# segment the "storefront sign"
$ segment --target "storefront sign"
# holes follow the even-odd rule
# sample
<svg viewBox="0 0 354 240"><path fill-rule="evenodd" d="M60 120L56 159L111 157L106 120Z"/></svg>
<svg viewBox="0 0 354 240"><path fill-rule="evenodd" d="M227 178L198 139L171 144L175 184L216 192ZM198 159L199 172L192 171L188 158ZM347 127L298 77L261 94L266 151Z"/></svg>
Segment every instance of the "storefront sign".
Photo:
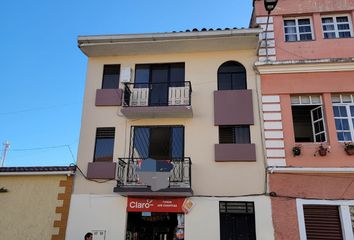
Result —
<svg viewBox="0 0 354 240"><path fill-rule="evenodd" d="M182 213L184 212L182 207L185 200L185 198L168 198L170 199L163 198L159 199L159 198L154 199L142 198L128 198L127 211L130 212L173 212Z"/></svg>

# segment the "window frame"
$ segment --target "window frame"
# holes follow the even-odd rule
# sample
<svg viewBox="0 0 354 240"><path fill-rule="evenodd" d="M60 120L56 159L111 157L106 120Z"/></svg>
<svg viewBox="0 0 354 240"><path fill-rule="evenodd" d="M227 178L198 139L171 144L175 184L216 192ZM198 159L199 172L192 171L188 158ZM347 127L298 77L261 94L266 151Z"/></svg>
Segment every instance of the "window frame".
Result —
<svg viewBox="0 0 354 240"><path fill-rule="evenodd" d="M148 88L152 84L156 84L158 83L153 83L151 82L152 78L152 74L153 68L160 65L163 66L163 65L167 66L168 76L168 77L165 82L159 82L168 84L168 86L173 85L177 86L176 87L180 86L184 86L184 85L186 81L186 66L185 62L170 62L168 63L139 63L135 64L134 75L134 88ZM171 73L173 68L173 65L183 65L183 81L171 81L172 77ZM141 66L141 68L145 67L148 71L148 77L147 82L140 82L142 83L137 82L137 71Z"/></svg>
<svg viewBox="0 0 354 240"><path fill-rule="evenodd" d="M114 127L98 127L96 128L95 139L95 144L93 154L93 162L112 162L114 159L115 142L116 138L115 136L116 134L116 128ZM99 131L100 130L104 131L102 130L104 129L108 130L109 129L113 131L113 137L111 137L109 138L113 140L112 149L112 160L101 160L97 161L96 155L97 145L97 140L100 139L105 139L105 138L97 136Z"/></svg>
<svg viewBox="0 0 354 240"><path fill-rule="evenodd" d="M284 42L298 42L307 41L311 41L315 40L313 24L312 18L309 16L305 16L303 17L291 17L283 18L283 24L284 38ZM307 40L301 40L300 37L300 31L298 21L302 19L309 19L310 23L311 33L311 39ZM293 34L287 34L285 30L286 29L285 22L287 20L295 20L296 34L296 41L287 41L286 39L286 35L295 35ZM309 32L304 32L306 33L301 33L304 34L309 34Z"/></svg>
<svg viewBox="0 0 354 240"><path fill-rule="evenodd" d="M219 144L251 144L251 132L250 125L219 125L218 128L219 140ZM221 128L227 129L225 128L230 128L232 132L232 142L230 143L222 143L221 138ZM246 129L248 136L248 142L237 142L237 138L236 131L237 128L246 128Z"/></svg>
<svg viewBox="0 0 354 240"><path fill-rule="evenodd" d="M342 234L344 238L344 240L352 240L354 237L350 213L350 206L354 206L354 200L340 200L336 201L328 200L314 200L302 199L298 198L297 200L296 198L296 204L298 220L300 239L301 240L307 240L307 237L305 221L303 207L303 205L332 205L338 206L342 229Z"/></svg>
<svg viewBox="0 0 354 240"><path fill-rule="evenodd" d="M292 117L293 124L294 138L294 142L299 143L327 143L328 141L328 135L326 125L326 119L322 97L322 95L316 94L307 94L309 95L303 94L305 95L290 95L290 100L291 108L294 106L318 106L310 110L311 120L312 132L313 138L313 142L296 142L295 130L294 121L293 122L294 117L292 113ZM322 109L321 110L322 118L315 120L314 121L313 116L312 111L318 108ZM316 131L314 126L315 122L319 122L321 120L323 124L323 131L316 134ZM316 139L316 135L320 134L324 132L325 141L321 142L317 142ZM317 97L318 95L319 97L320 102L318 103L313 101L313 97ZM292 98L296 98L294 97L298 98L299 102L298 103L294 103L292 102ZM302 99L304 97L308 97L309 101L309 102L304 103Z"/></svg>
<svg viewBox="0 0 354 240"><path fill-rule="evenodd" d="M350 141L344 140L340 140L338 139L338 135L337 136L337 141L340 142L353 142L354 140L354 124L352 119L354 119L354 114L351 114L351 112L350 108L353 107L354 107L354 94L349 94L351 101L352 102L344 102L343 99L343 95L349 95L347 94L332 94L332 103L333 115L334 121L337 119L342 120L340 119L345 119L348 121L349 129L350 130L338 130L335 126L336 130L336 133L341 132L349 132L351 136L351 140ZM345 107L347 115L347 117L336 117L334 113L334 107ZM339 102L334 102L333 97L335 96L339 97Z"/></svg>
<svg viewBox="0 0 354 240"><path fill-rule="evenodd" d="M248 224L247 232L256 239L257 238L256 223L256 206L255 202L251 201L219 201L219 221L220 229L219 233L220 235L220 239L222 239L222 230L221 226L223 222L222 221L223 216L228 216L230 215L234 217L237 216L239 217L252 216L254 222L253 223L253 229L249 228ZM231 212L233 211L228 212L227 209L227 205L230 204L234 204L244 204L245 206L245 212ZM221 205L225 203L225 211L222 211ZM249 208L253 209L249 212Z"/></svg>
<svg viewBox="0 0 354 240"><path fill-rule="evenodd" d="M101 85L101 89L118 89L120 84L121 67L121 64L104 64L103 67L102 78ZM113 67L113 66L118 68L119 70L117 84L117 88L110 88L104 87L105 81L104 82L105 78L105 67Z"/></svg>
<svg viewBox="0 0 354 240"><path fill-rule="evenodd" d="M353 29L352 22L350 14L341 14L337 15L333 14L334 15L321 15L321 23L322 33L323 39L344 39L346 38L339 37L339 32L346 32L349 30L344 31L342 30L338 30L338 26L337 17L347 17L348 19L348 23L349 27L350 37L348 38L352 38L353 36ZM325 31L323 28L324 25L330 25L328 24L324 24L322 21L323 18L332 18L334 27L334 30L329 31ZM334 32L335 34L335 38L327 38L325 37L325 33L329 33L327 32Z"/></svg>
<svg viewBox="0 0 354 240"><path fill-rule="evenodd" d="M149 138L151 133L151 129L156 128L167 128L171 130L169 144L170 150L170 154L171 160L173 157L173 148L172 150L173 133L172 135L173 128L181 128L183 136L182 137L182 147L181 151L182 155L179 159L183 160L185 156L185 126L183 125L134 125L133 127L132 125L130 129L129 158L135 158L134 152L135 144L134 140L135 138L135 129L138 128L147 128L149 132ZM148 144L148 154L147 158L150 158L150 138Z"/></svg>
<svg viewBox="0 0 354 240"><path fill-rule="evenodd" d="M248 89L247 74L247 70L246 68L242 63L235 60L224 61L221 65L220 64L217 70L217 90L220 91L239 90L246 90ZM245 79L244 80L244 88L236 88L236 86L234 86L234 83L231 78L231 88L229 89L221 89L221 85L223 85L219 82L221 81L220 76L226 74L244 74ZM238 67L241 67L243 71L235 72L230 72L224 73L226 72L221 72L222 69L221 68L230 63L231 63Z"/></svg>

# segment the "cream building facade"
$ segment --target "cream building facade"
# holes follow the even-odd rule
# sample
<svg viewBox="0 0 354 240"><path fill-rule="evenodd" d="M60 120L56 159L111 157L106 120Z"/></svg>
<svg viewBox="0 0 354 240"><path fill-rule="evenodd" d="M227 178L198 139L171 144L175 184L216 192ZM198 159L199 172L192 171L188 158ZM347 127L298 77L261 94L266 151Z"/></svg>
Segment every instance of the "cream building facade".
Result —
<svg viewBox="0 0 354 240"><path fill-rule="evenodd" d="M253 65L257 59L256 52L261 29L233 29L229 30L152 34L94 36L79 37L79 46L88 59L86 84L77 164L87 176L76 175L70 209L66 239L81 239L86 232L92 231L95 239L143 239L144 234L153 239L174 239L178 230L184 234L184 239L227 239L229 216L234 216L247 227L241 227L232 234L247 234L250 239L273 239L273 232L270 200L266 195L266 180L259 108L259 93ZM149 211L147 207L138 210L133 207L150 201L158 208L158 201L169 202L169 206ZM167 184L161 174L168 174L167 186L154 191L154 184ZM168 226L154 227L164 220L170 222ZM238 77L244 80L243 86L239 86ZM225 82L233 80L231 87ZM115 76L120 80L113 84ZM168 220L177 216L178 220ZM183 202L182 206L177 205L179 201Z"/></svg>

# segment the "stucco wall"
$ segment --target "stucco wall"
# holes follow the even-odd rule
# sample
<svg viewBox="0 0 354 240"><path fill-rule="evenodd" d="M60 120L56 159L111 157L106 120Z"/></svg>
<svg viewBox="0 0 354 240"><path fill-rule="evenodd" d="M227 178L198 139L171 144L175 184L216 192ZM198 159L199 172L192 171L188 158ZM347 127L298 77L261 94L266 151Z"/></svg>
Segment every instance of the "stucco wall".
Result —
<svg viewBox="0 0 354 240"><path fill-rule="evenodd" d="M286 164L290 166L317 167L354 167L353 156L348 156L344 150L344 143L338 142L337 137L334 117L331 99L331 94L340 93L353 92L353 71L347 71L343 72L331 72L309 73L277 74L261 75L262 95L276 95L280 96L281 113L282 121L282 129L284 133L285 152ZM292 148L299 143L295 143L295 139L291 106L291 102L290 98L291 94L305 95L312 94L318 94L322 96L327 137L327 141L326 145L331 147L330 152L324 157L314 155L319 145L318 143L301 143L302 149L302 155L294 157L292 152Z"/></svg>
<svg viewBox="0 0 354 240"><path fill-rule="evenodd" d="M296 198L315 199L347 199L349 200L354 198L354 185L352 184L354 180L353 174L310 174L273 174L269 175L270 191L275 192L279 197L272 197L272 212L275 234L275 239L285 239L294 240L299 239L299 231L297 211Z"/></svg>
<svg viewBox="0 0 354 240"><path fill-rule="evenodd" d="M349 16L351 28L354 29L353 21L354 17L354 0L294 0L283 0L278 2L276 7L271 14L273 22L275 45L276 59L279 60L294 60L329 58L348 58L353 57L354 47L354 38L330 39L324 39L322 28L321 17L328 15L345 15ZM306 17L310 18L312 27L313 39L312 41L307 41L285 42L284 26L283 22L284 18L291 18L293 17ZM264 8L263 1L255 1L255 8L254 17L266 17L267 13Z"/></svg>
<svg viewBox="0 0 354 240"><path fill-rule="evenodd" d="M96 195L82 194L72 195L71 208L66 237L67 240L81 239L86 232L94 230L106 230L106 240L124 240L126 227L127 214L126 206L127 198L122 197L115 195L103 195L105 194ZM189 199L193 200L194 206L189 214L185 215L185 239L191 239L216 240L220 239L219 205L219 201L252 201L255 205L255 214L257 239L268 240L273 239L273 229L271 217L271 203L269 197L254 197L232 198L206 198L194 197Z"/></svg>
<svg viewBox="0 0 354 240"><path fill-rule="evenodd" d="M59 186L60 181L66 179L66 176L0 176L0 186L9 190L5 193L0 193L0 204L1 208L0 227L0 239L9 240L13 239L20 240L27 240L31 239L42 240L40 239L46 240L51 239L52 235L58 234L58 229L53 227L54 221L61 218L60 214L55 213L57 207L62 205L61 201L57 199L59 193L63 193L64 189Z"/></svg>
<svg viewBox="0 0 354 240"><path fill-rule="evenodd" d="M185 157L191 157L192 165L192 187L195 194L222 195L235 195L264 192L264 168L259 117L258 112L258 102L256 89L255 74L253 68L253 63L256 59L255 50L246 50L242 51L214 52L182 54L106 57L89 58L87 76L78 158L78 164L81 169L86 172L88 162L92 161L95 141L95 132L97 127L116 127L114 158L115 162L120 157L128 157L130 134L130 127L138 125L185 125ZM95 107L95 92L101 87L103 64L121 64L121 68L130 67L134 69L136 63L166 63L170 62L185 62L185 81L191 81L193 91L192 98L193 118L167 119L141 119L127 120L120 112L121 107ZM213 91L217 90L217 71L220 65L229 60L238 61L244 65L247 71L247 81L248 89L253 89L254 116L255 124L251 126L251 142L256 144L257 161L252 163L215 163L214 158L214 144L218 144L218 127L214 126L214 106ZM115 181L104 184L99 184L87 181L78 174L75 180L74 193L100 193L105 194L112 193Z"/></svg>

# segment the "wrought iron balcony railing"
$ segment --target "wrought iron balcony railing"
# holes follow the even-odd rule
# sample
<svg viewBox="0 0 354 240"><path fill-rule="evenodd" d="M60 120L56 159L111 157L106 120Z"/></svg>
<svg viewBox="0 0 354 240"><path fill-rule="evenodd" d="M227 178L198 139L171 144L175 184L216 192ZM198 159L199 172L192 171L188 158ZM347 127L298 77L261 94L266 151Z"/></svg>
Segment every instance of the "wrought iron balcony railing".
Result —
<svg viewBox="0 0 354 240"><path fill-rule="evenodd" d="M192 89L191 84L188 80L183 82L147 83L125 83L123 102L123 107L132 107L165 106L191 106L191 97Z"/></svg>
<svg viewBox="0 0 354 240"><path fill-rule="evenodd" d="M119 158L117 173L117 183L118 187L125 187L142 186L140 187L146 186L139 178L139 171L143 171L142 167L143 161L149 158ZM183 158L175 158L171 160L156 160L157 162L168 163L172 164L171 174L169 178L169 188L191 188L191 161L189 157Z"/></svg>

